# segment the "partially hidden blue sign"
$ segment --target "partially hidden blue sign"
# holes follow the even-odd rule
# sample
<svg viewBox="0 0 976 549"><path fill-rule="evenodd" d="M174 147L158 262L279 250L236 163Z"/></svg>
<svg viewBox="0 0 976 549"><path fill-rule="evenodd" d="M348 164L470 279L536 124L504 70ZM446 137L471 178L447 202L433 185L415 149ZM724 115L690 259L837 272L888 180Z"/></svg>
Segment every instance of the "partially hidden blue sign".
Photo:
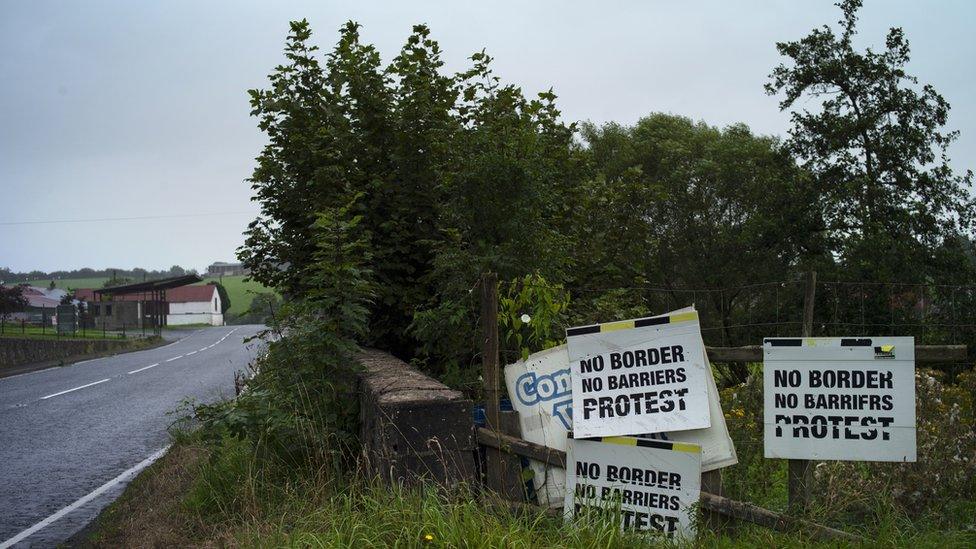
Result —
<svg viewBox="0 0 976 549"><path fill-rule="evenodd" d="M529 371L519 376L515 382L515 398L525 407L536 407L545 408L569 431L572 427L572 393L569 367L547 374L534 371Z"/></svg>

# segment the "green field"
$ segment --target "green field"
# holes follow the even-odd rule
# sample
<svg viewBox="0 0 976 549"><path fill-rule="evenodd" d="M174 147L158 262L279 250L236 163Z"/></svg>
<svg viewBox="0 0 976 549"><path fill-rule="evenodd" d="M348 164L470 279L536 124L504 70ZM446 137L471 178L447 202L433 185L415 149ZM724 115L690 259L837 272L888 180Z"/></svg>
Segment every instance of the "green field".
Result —
<svg viewBox="0 0 976 549"><path fill-rule="evenodd" d="M221 281L227 291L229 297L232 305L226 314L235 316L244 313L250 305L255 293L266 293L272 291L256 281L245 281L246 276L223 276ZM220 281L219 279L207 277L201 284Z"/></svg>
<svg viewBox="0 0 976 549"><path fill-rule="evenodd" d="M53 280L57 288L64 289L95 288L101 288L104 283L110 278L108 277L91 277L91 278L57 279ZM48 287L53 279L37 279L39 280L19 281L10 281L15 284L22 282L26 283L32 286L41 287Z"/></svg>

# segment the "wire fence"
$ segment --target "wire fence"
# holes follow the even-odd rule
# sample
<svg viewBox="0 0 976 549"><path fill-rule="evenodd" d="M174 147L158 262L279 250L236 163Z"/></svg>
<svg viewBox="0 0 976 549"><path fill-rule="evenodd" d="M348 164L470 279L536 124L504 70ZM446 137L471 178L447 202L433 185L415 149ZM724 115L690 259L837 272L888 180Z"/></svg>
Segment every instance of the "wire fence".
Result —
<svg viewBox="0 0 976 549"><path fill-rule="evenodd" d="M562 325L552 330L553 339L561 339L563 328L662 314L692 305L696 308L705 345L712 347L735 347L760 345L766 337L837 337L914 336L916 345L966 345L970 355L958 362L939 363L923 362L917 375L924 381L921 396L917 398L918 460L912 463L867 463L846 469L830 466L810 473L810 479L799 482L790 475L801 466L813 471L805 462L765 459L764 454L762 376L756 377L757 365L742 363L742 356L762 356L745 350L714 352L730 358L726 364L714 364L720 386L723 415L742 467L732 470L724 482L741 499L753 501L755 495L782 506L811 498L804 488L816 483L820 496L835 503L865 490L886 491L875 478L891 478L897 484L890 494L908 508L934 507L960 499L956 485L932 487L928 481L934 471L961 480L958 486L972 486L972 468L959 459L972 453L972 435L971 382L959 373L972 369L971 355L976 345L976 285L950 285L891 283L864 283L834 280L818 281L805 273L792 279L716 288L665 287L648 285L619 287L559 287L540 283L533 288L550 290L549 295L567 292L572 300ZM519 286L534 285L529 279L500 282L500 295L519 294ZM948 349L926 349L927 360L962 356ZM502 349L502 364L513 362L514 348ZM478 386L463 386L463 390L478 395ZM944 377L924 370L931 367L944 371ZM935 383L940 376L945 383Z"/></svg>
<svg viewBox="0 0 976 549"><path fill-rule="evenodd" d="M568 325L582 325L659 314L689 306L697 308L703 338L707 346L732 347L761 344L765 337L800 337L803 324L805 283L803 273L787 280L751 283L735 286L715 288L650 285L565 287L571 298ZM813 306L812 337L913 336L917 345L967 345L970 355L976 347L976 285L948 285L893 282L859 282L821 280L816 282ZM938 365L950 378L973 365L968 361ZM525 281L501 281L502 293L514 285L526 286Z"/></svg>
<svg viewBox="0 0 976 549"><path fill-rule="evenodd" d="M78 318L76 322L61 326L50 321L31 321L24 319L8 319L0 317L0 336L7 337L26 337L48 339L113 339L142 338L154 335L154 331L144 324L119 322L109 326L104 323L97 323L89 318Z"/></svg>

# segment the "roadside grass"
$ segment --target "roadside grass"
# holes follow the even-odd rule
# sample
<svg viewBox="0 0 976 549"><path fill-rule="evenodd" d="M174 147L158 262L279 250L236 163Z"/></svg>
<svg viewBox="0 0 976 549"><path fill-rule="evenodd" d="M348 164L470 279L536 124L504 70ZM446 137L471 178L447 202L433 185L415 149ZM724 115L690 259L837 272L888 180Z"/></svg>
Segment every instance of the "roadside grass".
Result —
<svg viewBox="0 0 976 549"><path fill-rule="evenodd" d="M215 277L205 277L204 281L198 284L204 284L214 282L221 282L226 289L231 302L231 306L226 315L239 316L247 311L255 294L274 292L257 281L251 280L244 280L248 277L244 275L238 276L225 276L221 278Z"/></svg>
<svg viewBox="0 0 976 549"><path fill-rule="evenodd" d="M783 533L740 522L719 535L703 530L695 541L677 542L620 532L614 524L600 519L569 522L528 505L517 509L463 488L451 491L429 487L388 486L351 474L339 474L326 468L315 469L286 466L256 451L250 442L227 437L206 441L197 433L180 433L169 453L141 474L99 518L83 546L98 547L138 546L359 547L580 547L585 548L646 547L649 543L669 547L839 547L838 542L816 542L801 531ZM865 536L867 546L930 548L973 547L975 533L945 528L943 520L911 519L891 509L879 509L874 522L846 530Z"/></svg>

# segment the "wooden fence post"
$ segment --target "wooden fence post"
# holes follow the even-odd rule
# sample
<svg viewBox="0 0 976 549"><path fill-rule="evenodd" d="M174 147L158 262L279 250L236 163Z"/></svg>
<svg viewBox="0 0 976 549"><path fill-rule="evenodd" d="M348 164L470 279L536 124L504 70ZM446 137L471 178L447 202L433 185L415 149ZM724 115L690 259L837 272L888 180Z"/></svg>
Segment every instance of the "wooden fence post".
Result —
<svg viewBox="0 0 976 549"><path fill-rule="evenodd" d="M811 502L811 492L813 480L813 468L811 460L790 459L788 463L788 507L795 512L805 510ZM806 274L802 331L802 337L812 337L813 333L814 305L816 293L816 280L817 276L815 271L811 271Z"/></svg>
<svg viewBox="0 0 976 549"><path fill-rule="evenodd" d="M500 398L499 394L500 382L499 352L497 274L489 273L482 274L480 283L481 299L480 321L482 328L482 378L485 397L485 416L488 429L501 434L503 428L500 410ZM485 476L487 486L497 492L504 494L509 491L506 480L506 470L511 468L510 458L497 451L486 451Z"/></svg>
<svg viewBox="0 0 976 549"><path fill-rule="evenodd" d="M497 428L499 424L499 389L500 383L499 362L498 307L497 280L497 273L484 273L481 280L481 310L480 321L482 325L482 348L483 386L486 400L485 409L486 417L490 428Z"/></svg>

